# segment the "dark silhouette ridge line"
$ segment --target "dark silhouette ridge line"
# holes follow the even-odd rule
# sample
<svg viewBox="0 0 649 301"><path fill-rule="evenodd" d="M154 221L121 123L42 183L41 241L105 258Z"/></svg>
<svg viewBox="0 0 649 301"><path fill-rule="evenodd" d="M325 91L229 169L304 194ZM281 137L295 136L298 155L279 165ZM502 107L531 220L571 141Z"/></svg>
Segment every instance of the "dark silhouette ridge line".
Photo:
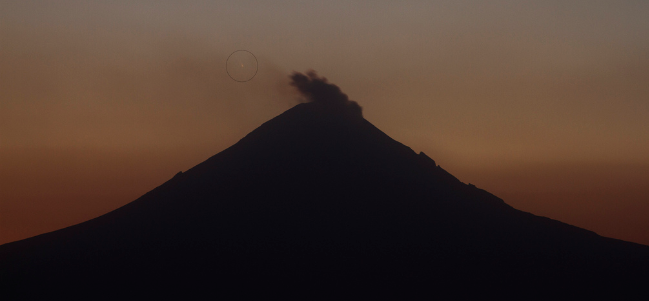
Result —
<svg viewBox="0 0 649 301"><path fill-rule="evenodd" d="M599 296L618 291L638 291L649 278L649 247L599 236L593 232L515 209L487 191L461 182L424 153L418 153L388 136L362 117L312 101L297 105L263 124L233 145L186 171L177 173L173 178L134 201L97 218L70 227L0 246L0 296L10 299L71 296L80 299L101 291L112 297L143 295L150 297L166 297L169 292L194 294L203 297L235 297L254 286L259 292L277 292L289 284L293 290L308 294L324 291L338 296L352 290L378 297L391 288L430 297L448 293L475 296L512 294L528 290L551 298L564 293Z"/></svg>

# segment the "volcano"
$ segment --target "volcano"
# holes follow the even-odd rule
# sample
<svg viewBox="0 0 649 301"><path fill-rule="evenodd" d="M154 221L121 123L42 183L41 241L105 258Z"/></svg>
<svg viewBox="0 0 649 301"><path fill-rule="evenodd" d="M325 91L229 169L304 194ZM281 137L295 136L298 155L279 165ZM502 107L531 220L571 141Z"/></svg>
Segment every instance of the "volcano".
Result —
<svg viewBox="0 0 649 301"><path fill-rule="evenodd" d="M290 295L311 299L326 296L377 296L389 293L419 296L460 296L511 295L526 298L533 296L563 296L627 292L641 289L649 278L649 247L604 237L593 232L512 208L497 196L455 178L424 153L417 153L383 133L359 114L350 114L315 103L299 104L260 126L235 144L185 172L181 172L133 202L97 218L64 229L0 246L0 294L3 300L50 298L54 296L82 299L185 296L219 298Z"/></svg>

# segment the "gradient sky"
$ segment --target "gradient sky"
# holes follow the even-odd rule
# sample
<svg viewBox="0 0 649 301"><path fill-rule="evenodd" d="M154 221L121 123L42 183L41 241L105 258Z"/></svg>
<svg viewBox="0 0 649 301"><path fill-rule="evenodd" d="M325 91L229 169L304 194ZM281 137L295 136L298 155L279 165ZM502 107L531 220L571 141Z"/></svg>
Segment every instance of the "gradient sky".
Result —
<svg viewBox="0 0 649 301"><path fill-rule="evenodd" d="M288 84L288 73L313 69L334 83L363 107L364 117L396 140L433 157L438 164L462 180L494 193L514 207L592 230L605 236L649 244L649 1L520 1L168 1L0 1L0 244L75 224L100 215L125 204L233 144L256 127L297 103L297 95ZM242 84L229 79L225 69L227 56L239 48L254 52L259 62L259 71L253 80Z"/></svg>

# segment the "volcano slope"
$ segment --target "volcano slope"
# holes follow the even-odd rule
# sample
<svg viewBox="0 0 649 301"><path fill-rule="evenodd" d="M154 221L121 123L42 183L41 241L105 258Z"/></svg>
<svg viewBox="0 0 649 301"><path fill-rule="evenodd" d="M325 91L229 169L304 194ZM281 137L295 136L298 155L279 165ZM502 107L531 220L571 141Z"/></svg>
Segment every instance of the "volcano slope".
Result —
<svg viewBox="0 0 649 301"><path fill-rule="evenodd" d="M423 153L417 153L386 135L358 114L346 114L312 102L296 106L262 125L232 146L122 207L92 220L60 230L0 246L0 293L4 300L59 296L80 299L122 298L126 296L166 297L172 294L226 298L278 294L296 294L305 298L356 293L368 296L394 293L433 297L450 294L457 296L513 295L527 298L531 296L563 296L627 292L640 289L649 278L649 247L599 236L590 231L514 209L494 195L458 180Z"/></svg>

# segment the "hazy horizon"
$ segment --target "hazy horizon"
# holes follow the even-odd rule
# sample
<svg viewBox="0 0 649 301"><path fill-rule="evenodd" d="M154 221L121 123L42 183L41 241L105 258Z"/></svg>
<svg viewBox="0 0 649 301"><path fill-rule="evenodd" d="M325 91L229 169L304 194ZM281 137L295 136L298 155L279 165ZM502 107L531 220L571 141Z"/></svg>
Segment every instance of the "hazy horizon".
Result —
<svg viewBox="0 0 649 301"><path fill-rule="evenodd" d="M321 3L291 1L226 3L203 1L17 1L0 5L0 244L48 232L93 218L127 203L231 145L258 126L296 104L298 96L288 84L291 71L316 70L363 107L363 116L391 137L418 152L423 151L460 180L489 191L516 208L595 231L601 235L649 245L649 85L649 3L641 1L502 1L408 1L396 4L385 1L361 2L337 1ZM259 61L259 71L253 80L241 84L230 79L225 70L227 56L239 48L253 52Z"/></svg>

